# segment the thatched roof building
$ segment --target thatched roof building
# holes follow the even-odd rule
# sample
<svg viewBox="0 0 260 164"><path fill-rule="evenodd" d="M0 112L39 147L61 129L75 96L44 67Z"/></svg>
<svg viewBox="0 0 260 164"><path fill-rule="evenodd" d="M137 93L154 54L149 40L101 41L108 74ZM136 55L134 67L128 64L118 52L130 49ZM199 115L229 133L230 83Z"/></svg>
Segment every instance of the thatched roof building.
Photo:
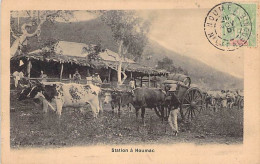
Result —
<svg viewBox="0 0 260 164"><path fill-rule="evenodd" d="M118 54L110 50L106 49L101 50L98 46L94 45L88 45L83 43L79 43L62 41L58 41L58 42L50 46L45 47L41 49L30 52L26 54L17 55L11 58L11 72L18 70L22 70L27 69L30 77L38 77L41 70L47 73L49 77L53 77L68 78L70 74L74 74L76 67L84 77L89 73L100 72L104 79L105 78L110 77L110 74L116 74L112 72L117 68L119 58ZM125 58L123 61L122 68L125 69L127 75L132 77L154 76L158 76L167 74L168 72L164 70L157 70L153 68L145 66L135 62L132 60ZM28 70L28 65L29 63L32 71ZM21 60L23 64L21 66Z"/></svg>

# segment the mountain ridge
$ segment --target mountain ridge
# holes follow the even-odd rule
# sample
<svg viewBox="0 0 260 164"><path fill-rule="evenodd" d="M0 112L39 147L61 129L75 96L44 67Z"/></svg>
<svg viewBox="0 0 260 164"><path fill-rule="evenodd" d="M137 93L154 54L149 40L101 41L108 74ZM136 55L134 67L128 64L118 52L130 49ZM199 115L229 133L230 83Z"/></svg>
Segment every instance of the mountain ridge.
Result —
<svg viewBox="0 0 260 164"><path fill-rule="evenodd" d="M200 61L187 56L185 56L164 47L155 41L150 39L144 50L142 60L139 62L148 66L155 67L158 61L166 57L172 59L175 66L183 68L188 71L190 77L191 75L192 82L204 88L209 89L243 89L243 79L234 76L224 72L219 71L204 63ZM95 44L99 43L105 48L107 48L117 53L117 45L112 35L111 29L102 22L100 18L96 18L88 21L66 23L56 22L54 23L46 22L42 25L40 38L35 37L28 40L28 52L42 47L51 40L61 40L66 41L83 43L90 44ZM20 20L22 25L23 20ZM33 31L33 27L31 30Z"/></svg>

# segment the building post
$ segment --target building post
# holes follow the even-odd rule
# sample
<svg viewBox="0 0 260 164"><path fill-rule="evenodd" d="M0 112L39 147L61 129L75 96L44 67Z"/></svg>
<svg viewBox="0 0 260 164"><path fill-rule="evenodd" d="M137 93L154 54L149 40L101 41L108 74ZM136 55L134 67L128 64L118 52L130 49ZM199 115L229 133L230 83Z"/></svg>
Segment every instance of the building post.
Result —
<svg viewBox="0 0 260 164"><path fill-rule="evenodd" d="M148 87L150 87L150 73L148 76Z"/></svg>
<svg viewBox="0 0 260 164"><path fill-rule="evenodd" d="M60 81L62 81L63 68L63 62L61 65L60 77Z"/></svg>
<svg viewBox="0 0 260 164"><path fill-rule="evenodd" d="M27 69L28 79L30 79L30 74L32 66L31 62L32 61L28 60Z"/></svg>
<svg viewBox="0 0 260 164"><path fill-rule="evenodd" d="M87 69L87 75L85 76L90 77L91 76L88 68Z"/></svg>
<svg viewBox="0 0 260 164"><path fill-rule="evenodd" d="M111 68L108 67L108 83L112 82L111 81Z"/></svg>
<svg viewBox="0 0 260 164"><path fill-rule="evenodd" d="M141 76L141 88L143 85L143 76Z"/></svg>

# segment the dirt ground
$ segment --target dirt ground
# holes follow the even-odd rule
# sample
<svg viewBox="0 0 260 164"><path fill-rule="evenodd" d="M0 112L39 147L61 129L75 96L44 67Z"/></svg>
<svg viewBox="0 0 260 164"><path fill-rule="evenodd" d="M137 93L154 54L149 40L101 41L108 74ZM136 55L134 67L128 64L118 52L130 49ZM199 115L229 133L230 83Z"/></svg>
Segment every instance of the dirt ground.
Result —
<svg viewBox="0 0 260 164"><path fill-rule="evenodd" d="M235 107L234 109L221 109L216 112L209 110L201 112L198 118L189 123L184 124L179 121L179 127L180 131L178 136L174 136L167 121L163 124L152 109L146 109L145 119L147 125L143 127L140 116L137 122L135 116L135 111L123 110L120 120L116 115L113 115L109 105L105 106L103 114L97 119L93 119L91 111L87 112L84 116L78 109L68 108L63 109L61 120L59 122L56 115L52 110L46 114L43 113L41 105L37 105L32 100L16 101L17 95L16 91L11 91L10 128L10 141L12 148L25 147L52 147L75 146L119 144L163 144L174 143L217 144L243 144L243 110L239 110Z"/></svg>

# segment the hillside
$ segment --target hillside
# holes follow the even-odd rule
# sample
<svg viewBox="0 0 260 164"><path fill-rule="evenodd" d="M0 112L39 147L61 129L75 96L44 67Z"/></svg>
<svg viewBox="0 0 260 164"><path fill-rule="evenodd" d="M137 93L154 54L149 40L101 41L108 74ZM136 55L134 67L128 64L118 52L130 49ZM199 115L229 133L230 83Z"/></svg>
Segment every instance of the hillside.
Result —
<svg viewBox="0 0 260 164"><path fill-rule="evenodd" d="M192 58L187 57L167 49L163 47L154 41L149 40L151 41L150 42L147 46L145 51L144 54L153 54L153 59L149 60L145 62L147 65L154 66L157 61L162 59L165 56L173 60L174 65L178 67L180 66L181 67L188 71L189 75L190 77L191 75L192 82L200 86L202 86L206 88L216 89L220 89L243 88L243 80L223 72L217 70L199 61Z"/></svg>
<svg viewBox="0 0 260 164"><path fill-rule="evenodd" d="M154 41L150 40L144 51L143 58L140 62L144 64L153 67L158 63L156 62L166 56L173 60L175 66L180 66L189 72L190 77L191 75L192 82L203 87L203 88L220 89L243 88L243 80L232 76L228 74L217 70L199 61L177 53L167 49L161 46ZM111 50L117 52L117 46L112 36L111 30L98 18L93 20L83 22L71 23L53 23L47 22L43 24L39 41L37 37L35 37L30 39L28 43L28 51L32 51L41 47L47 42L51 40L61 40L75 42L79 42L89 44L94 44L101 43L102 46ZM150 60L146 60L148 56L152 56ZM21 19L20 22L24 22Z"/></svg>

